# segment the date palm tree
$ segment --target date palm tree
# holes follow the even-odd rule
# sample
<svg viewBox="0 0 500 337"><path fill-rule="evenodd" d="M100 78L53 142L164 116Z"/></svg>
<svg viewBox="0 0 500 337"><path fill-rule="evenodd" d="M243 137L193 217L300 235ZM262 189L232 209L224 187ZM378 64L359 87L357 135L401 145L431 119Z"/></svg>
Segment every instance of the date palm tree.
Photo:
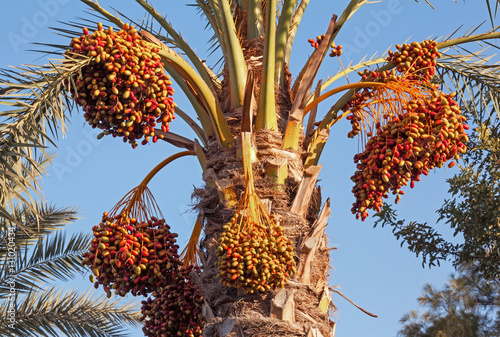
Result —
<svg viewBox="0 0 500 337"><path fill-rule="evenodd" d="M18 197L30 204L25 194L14 194L13 184L22 186L25 192L38 189L29 178L40 174L42 168L34 159L49 140L44 131L47 126L64 129L66 114L74 105L70 95L85 109L87 122L104 130L101 135L122 136L134 146L143 135L131 134L140 117L108 112L104 100L96 111L91 111L88 102L103 97L121 97L129 103L132 92L139 93L137 78L144 75L130 72L127 92L106 86L126 71L112 62L105 65L116 72L105 79L96 65L109 54L98 54L100 40L83 56L80 52L85 39L111 35L122 29L131 36L139 33L142 45L157 53L162 66L188 99L195 116L189 116L185 107L177 107L170 103L155 103L161 111L166 104L193 129L198 139L190 139L147 124L144 141L160 139L186 150L164 162L143 181L141 192L156 171L179 156L195 155L202 168L205 185L194 190L199 215L191 239L182 257L186 264L198 264L203 272L194 281L203 297L204 336L334 336L336 327L330 315L335 309L330 293L339 291L327 285L330 251L324 233L330 211L329 199L322 203L320 190L316 183L321 168L320 159L331 130L343 117L352 120L351 136L358 134L366 145L364 152L358 155L357 199L352 211L364 220L369 210L382 211L382 201L366 199L370 189L380 191L380 199L389 189L400 196L400 186L420 179L419 175L412 176L413 165L420 174L426 168L412 156L392 161L402 169L391 166L381 152L382 135L396 144L420 142L438 137L411 124L433 109L432 130L441 130L442 106L462 107L473 117L491 108L498 113L499 67L488 63L480 52L475 53L460 46L500 38L495 29L482 33L400 46L390 54L349 65L330 78L318 81L316 75L326 55L340 56L342 49L332 44L349 19L369 1L351 0L340 16L333 15L322 34L310 43L315 48L302 69L289 69L289 61L296 33L310 0L196 0L196 6L213 32L213 43L222 55L222 72L219 76L195 51L155 8L144 0L135 0L148 13L144 22L131 20L122 13L117 17L92 0L81 0L97 13L97 17L59 29L59 33L73 39L71 52L65 52L68 47L51 45L53 52L67 55L64 61L4 73L3 102L16 107L4 116L22 120L20 138L6 137L6 155L19 165L17 171L3 175L4 207ZM294 254L293 261L264 259L262 253L272 248L271 237L259 243L253 238L251 254L259 266L260 288L246 292L242 259L231 250L240 244L233 238L241 234L235 223L241 219L252 219L284 233ZM444 155L435 159L435 152L421 160L439 167L459 154L467 141L461 122L454 133L445 130L432 146ZM288 263L286 279L275 289L266 289L270 265L284 263ZM321 118L317 117L317 104L338 93L343 94ZM337 83L363 69L361 81L345 85ZM361 157L377 146L370 165L379 159L380 169L365 165L371 158ZM91 35L85 28L83 37L80 29L89 23L98 27L98 35ZM157 89L162 81L143 89L146 95L162 93ZM420 108L428 109L418 117L403 114ZM397 157L395 148L384 148L385 156ZM498 2L488 2L492 20ZM459 108L453 108L453 124L460 118ZM138 100L130 108L143 104L149 108L154 103ZM446 93L448 84L458 93L454 98ZM114 30L104 30L98 21L114 26ZM112 122L102 126L102 114ZM143 49L138 57L151 57ZM79 94L78 90L89 90L86 97ZM409 176L400 177L403 167ZM167 322L162 322L157 329L164 328ZM114 49L113 55L125 53ZM252 263L244 262L250 271Z"/></svg>

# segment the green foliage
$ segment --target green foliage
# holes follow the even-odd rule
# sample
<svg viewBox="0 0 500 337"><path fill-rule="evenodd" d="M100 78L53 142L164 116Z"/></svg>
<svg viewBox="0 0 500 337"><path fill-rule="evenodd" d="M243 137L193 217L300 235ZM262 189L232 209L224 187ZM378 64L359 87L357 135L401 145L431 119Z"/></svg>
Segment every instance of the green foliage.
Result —
<svg viewBox="0 0 500 337"><path fill-rule="evenodd" d="M384 203L381 212L374 215L377 219L374 224L374 227L381 225L381 227L388 226L392 227L392 231L397 240L401 240L401 247L406 243L410 251L416 254L417 258L420 254L422 257L422 266L428 265L431 266L439 265L441 260L446 260L451 256L456 255L461 245L455 245L445 240L440 233L426 223L421 223L413 221L408 223L404 220L398 220L396 212L388 204Z"/></svg>
<svg viewBox="0 0 500 337"><path fill-rule="evenodd" d="M420 315L415 309L402 317L400 321L403 325L398 335L404 337L491 337L498 336L500 332L500 282L496 280L490 282L486 281L477 268L470 265L464 265L459 271L458 275L453 275L442 290L437 290L427 283L424 287L423 294L418 299L420 306L425 307L426 311Z"/></svg>
<svg viewBox="0 0 500 337"><path fill-rule="evenodd" d="M127 335L125 324L139 325L139 314L136 305L130 302L123 304L123 299L114 300L104 298L103 296L97 297L90 291L80 294L75 290L65 291L52 287L46 290L32 291L21 302L16 311L16 324L14 330L9 325L8 317L9 301L0 302L0 335L5 336L21 336L26 337L37 336L50 336L59 337L63 335L68 336L97 337L114 337ZM20 301L21 297L15 300Z"/></svg>
<svg viewBox="0 0 500 337"><path fill-rule="evenodd" d="M54 144L54 138L65 131L66 109L70 109L73 104L64 94L64 80L70 75L78 71L80 66L86 61L79 61L72 67L68 67L63 64L43 66L30 66L18 68L0 70L0 105L2 109L0 113L0 217L7 219L12 222L16 220L9 212L19 203L36 212L36 204L31 194L40 195L38 180L44 172L44 168L53 157L44 150L48 144ZM23 227L23 222L17 222L17 226Z"/></svg>
<svg viewBox="0 0 500 337"><path fill-rule="evenodd" d="M6 282L10 279L15 279L17 292L24 295L34 289L39 289L57 279L65 281L74 277L76 273L83 273L84 269L81 265L81 255L88 247L90 235L76 234L67 241L63 232L58 231L64 225L76 218L76 211L67 209L59 209L38 203L37 211L39 216L44 216L36 223L37 217L31 209L27 207L15 211L14 216L24 223L24 227L32 230L28 232L20 230L18 226L3 220L0 235L3 240L0 243L0 294L7 295L10 290L10 285Z"/></svg>
<svg viewBox="0 0 500 337"><path fill-rule="evenodd" d="M479 267L488 278L498 278L500 274L499 268L500 264L500 166L499 158L500 154L500 131L497 126L492 128L482 123L475 129L471 138L471 154L465 158L465 162L459 173L448 181L452 198L447 200L439 211L440 219L445 219L447 224L454 230L455 235L461 234L465 239L460 250L460 261L477 261Z"/></svg>

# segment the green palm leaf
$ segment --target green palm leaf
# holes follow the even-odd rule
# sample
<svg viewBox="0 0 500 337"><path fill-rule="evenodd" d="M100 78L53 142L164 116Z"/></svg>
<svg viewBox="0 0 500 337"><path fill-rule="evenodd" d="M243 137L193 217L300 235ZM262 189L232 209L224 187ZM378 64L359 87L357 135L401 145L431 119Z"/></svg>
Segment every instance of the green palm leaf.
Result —
<svg viewBox="0 0 500 337"><path fill-rule="evenodd" d="M43 237L39 237L38 241L32 250L28 246L22 247L16 257L16 266L14 271L7 267L7 263L3 263L3 267L0 271L0 293L8 294L10 287L7 281L13 277L16 282L16 289L22 293L28 293L32 288L41 289L41 285L46 284L56 279L66 281L74 277L76 273L83 273L87 271L81 264L81 254L88 250L89 243L91 240L91 234L75 234L67 241L63 232L59 232L49 238ZM5 254L2 258L3 262L8 258Z"/></svg>
<svg viewBox="0 0 500 337"><path fill-rule="evenodd" d="M125 327L126 324L139 325L139 314L137 303L131 302L123 303L124 299L107 299L102 296L96 298L94 293L90 291L80 294L73 290L65 291L52 288L45 290L33 290L27 294L25 298L15 297L16 302L23 302L16 307L16 319L15 326L8 326L12 323L8 319L9 301L0 302L0 312L2 324L0 326L0 336L51 336L114 337L127 335Z"/></svg>
<svg viewBox="0 0 500 337"><path fill-rule="evenodd" d="M474 53L469 51L465 54L460 53L459 49L455 49L459 54L449 55L445 55L438 64L438 72L442 80L454 87L451 91L456 91L458 100L461 105L471 116L475 116L477 122L481 121L486 113L488 119L496 117L491 115L490 109L500 117L500 107L499 103L500 91L500 64L494 64L488 63L489 58L482 57L479 53Z"/></svg>
<svg viewBox="0 0 500 337"><path fill-rule="evenodd" d="M10 235L14 240L16 250L24 246L33 244L38 242L39 238L45 236L53 231L58 230L70 222L77 219L77 214L74 209L66 208L57 208L51 205L38 201L35 204L35 211L24 205L14 208L10 214L15 220L13 223L4 218L0 220L0 257L7 255L8 241ZM22 223L24 227L15 226L16 223ZM13 229L13 232L9 233L9 229Z"/></svg>
<svg viewBox="0 0 500 337"><path fill-rule="evenodd" d="M24 226L9 214L8 209L14 209L18 202L26 204L35 212L36 207L30 192L34 192L41 197L37 182L44 172L44 166L51 157L44 149L49 144L54 144L52 138L57 138L60 129L63 134L65 130L66 112L72 108L73 104L65 94L64 80L78 71L87 60L76 61L72 66L61 62L43 66L28 66L21 68L6 69L0 70L0 105L5 108L0 112L0 216L21 226Z"/></svg>
<svg viewBox="0 0 500 337"><path fill-rule="evenodd" d="M500 3L500 0L490 1L492 0L485 0L487 6L490 19L492 26L494 26L494 18L496 17ZM434 9L436 8L434 8L429 0L424 0L428 5ZM418 3L420 2L417 0L414 1ZM453 1L457 3L457 2L458 1L454 0Z"/></svg>

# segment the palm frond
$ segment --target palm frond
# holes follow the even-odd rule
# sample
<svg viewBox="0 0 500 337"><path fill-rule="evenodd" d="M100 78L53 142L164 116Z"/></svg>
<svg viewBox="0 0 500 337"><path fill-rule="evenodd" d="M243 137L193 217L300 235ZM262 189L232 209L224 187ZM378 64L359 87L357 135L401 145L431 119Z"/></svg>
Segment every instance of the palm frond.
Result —
<svg viewBox="0 0 500 337"><path fill-rule="evenodd" d="M0 326L0 336L22 336L26 337L37 336L50 336L115 337L127 335L126 330L126 325L139 326L139 313L136 302L123 303L124 299L107 299L102 296L96 298L93 292L87 291L81 294L73 290L58 290L54 287L41 291L33 290L25 297L16 296L14 300L16 308L15 324L8 327L11 323L8 319L10 302L5 300L0 303L0 312L2 324Z"/></svg>
<svg viewBox="0 0 500 337"><path fill-rule="evenodd" d="M450 54L444 55L438 63L437 68L438 74L444 83L449 83L457 93L457 99L460 104L471 116L475 116L475 121L500 117L500 106L499 102L500 92L500 63L492 64L488 62L489 58L483 57L478 53L468 51L467 54L461 53L459 49L455 49L459 54Z"/></svg>
<svg viewBox="0 0 500 337"><path fill-rule="evenodd" d="M78 219L76 210L68 208L58 208L38 200L35 204L35 211L24 205L15 207L9 214L16 220L12 222L4 218L0 219L0 257L5 256L9 245L9 236L15 238L14 242L16 249L37 243L40 237L44 237L51 232L56 231L60 229L69 223ZM17 223L23 223L22 227L14 225Z"/></svg>
<svg viewBox="0 0 500 337"><path fill-rule="evenodd" d="M51 156L45 151L45 147L49 144L55 145L53 138L57 138L60 133L64 134L66 128L65 124L67 117L66 113L73 107L73 103L66 95L65 80L76 73L89 60L75 60L71 64L55 61L49 65L39 66L26 66L0 70L0 105L4 107L0 114L0 214L10 221L15 221L6 209L13 209L15 204L19 202L29 205L34 210L34 202L29 192L39 193L37 182L44 172L43 166Z"/></svg>
<svg viewBox="0 0 500 337"><path fill-rule="evenodd" d="M15 270L12 270L12 265L5 262L9 256L1 257L4 266L0 270L0 293L6 294L11 289L6 280L14 278L16 282L16 289L22 293L27 293L31 288L40 289L42 284L46 284L56 279L66 281L74 277L76 273L83 273L87 270L81 265L82 258L81 255L86 251L92 238L90 233L86 234L81 233L72 235L67 241L64 232L59 232L49 238L43 237L39 237L37 244L31 250L27 245L19 250L16 255Z"/></svg>
<svg viewBox="0 0 500 337"><path fill-rule="evenodd" d="M494 17L496 17L498 10L498 8L500 4L500 0L497 0L495 3L495 7L493 12L492 7L490 1L491 0L486 0L487 5L490 18L490 20L493 27L494 25L494 20L493 22Z"/></svg>
<svg viewBox="0 0 500 337"><path fill-rule="evenodd" d="M196 0L196 4L188 5L191 6L197 7L199 11L200 17L207 21L206 29L211 28L214 33L214 35L210 38L209 43L212 42L208 49L208 55L211 55L221 48L224 50L225 46L223 42L224 40L223 36L223 32L221 28L218 23L217 19L211 8L210 3L206 0ZM216 65L222 62L223 58L221 57L217 63L217 64L212 67L215 69Z"/></svg>
<svg viewBox="0 0 500 337"><path fill-rule="evenodd" d="M494 26L494 18L496 17L500 3L500 0L494 0L496 1L489 0L485 0L487 6L490 19L492 26ZM429 5L433 10L434 8L429 0L424 0L428 6ZM416 0L414 0L415 2L420 3L420 1ZM454 0L452 0L456 3L458 2Z"/></svg>

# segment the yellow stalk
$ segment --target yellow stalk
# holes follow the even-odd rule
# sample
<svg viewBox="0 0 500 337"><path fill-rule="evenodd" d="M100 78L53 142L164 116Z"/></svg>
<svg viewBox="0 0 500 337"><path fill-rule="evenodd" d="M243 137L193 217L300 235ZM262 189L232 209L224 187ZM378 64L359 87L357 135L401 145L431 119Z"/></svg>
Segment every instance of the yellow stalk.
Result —
<svg viewBox="0 0 500 337"><path fill-rule="evenodd" d="M188 242L185 248L180 255L183 266L196 265L198 264L197 257L199 252L197 247L198 243L201 233L204 221L204 216L200 213L195 223L192 233Z"/></svg>
<svg viewBox="0 0 500 337"><path fill-rule="evenodd" d="M386 62L388 60L385 58L379 58L377 59L360 63L354 66L347 67L345 70L338 74L329 78L322 84L321 88L321 92L325 91L328 87L336 81L341 78L343 78L348 74L359 69L372 65ZM315 94L313 93L308 97L306 105L310 104L314 98Z"/></svg>
<svg viewBox="0 0 500 337"><path fill-rule="evenodd" d="M336 94L346 90L360 88L366 88L387 86L387 83L375 82L358 82L344 85L331 90L323 94L315 99L304 108L304 112L302 118L310 111L320 103L326 99Z"/></svg>
<svg viewBox="0 0 500 337"><path fill-rule="evenodd" d="M154 168L148 174L143 180L140 185L147 185L156 174L167 165L173 161L179 158L190 155L194 155L196 154L192 151L184 151L175 154L167 158L161 162Z"/></svg>
<svg viewBox="0 0 500 337"><path fill-rule="evenodd" d="M129 214L131 210L134 206L141 198L142 194L146 188L147 185L156 174L167 165L173 161L184 156L195 155L194 151L184 151L175 154L165 159L152 169L139 185L136 189L134 194L130 200L128 206L125 211L126 214Z"/></svg>
<svg viewBox="0 0 500 337"><path fill-rule="evenodd" d="M316 130L308 147L308 156L305 161L305 167L309 167L318 164L318 160L328 138L330 127L337 122L352 112L348 111L344 112L341 116L337 116L337 112L345 105L352 96L354 90L358 88L371 87L376 88L374 98L369 101L365 105L359 112L366 129L365 119L370 119L374 122L385 118L381 113L383 112L389 116L397 110L401 110L406 102L412 99L420 99L431 94L430 88L423 87L419 81L393 81L385 83L375 82L361 82L348 84L332 90L322 95L309 104L304 111L309 111L320 102L334 94L344 90L351 90L344 95L326 115Z"/></svg>
<svg viewBox="0 0 500 337"><path fill-rule="evenodd" d="M246 186L246 190L245 193L250 193L250 194L254 193L253 178L252 166L251 133L249 132L241 132L242 154L243 163Z"/></svg>

